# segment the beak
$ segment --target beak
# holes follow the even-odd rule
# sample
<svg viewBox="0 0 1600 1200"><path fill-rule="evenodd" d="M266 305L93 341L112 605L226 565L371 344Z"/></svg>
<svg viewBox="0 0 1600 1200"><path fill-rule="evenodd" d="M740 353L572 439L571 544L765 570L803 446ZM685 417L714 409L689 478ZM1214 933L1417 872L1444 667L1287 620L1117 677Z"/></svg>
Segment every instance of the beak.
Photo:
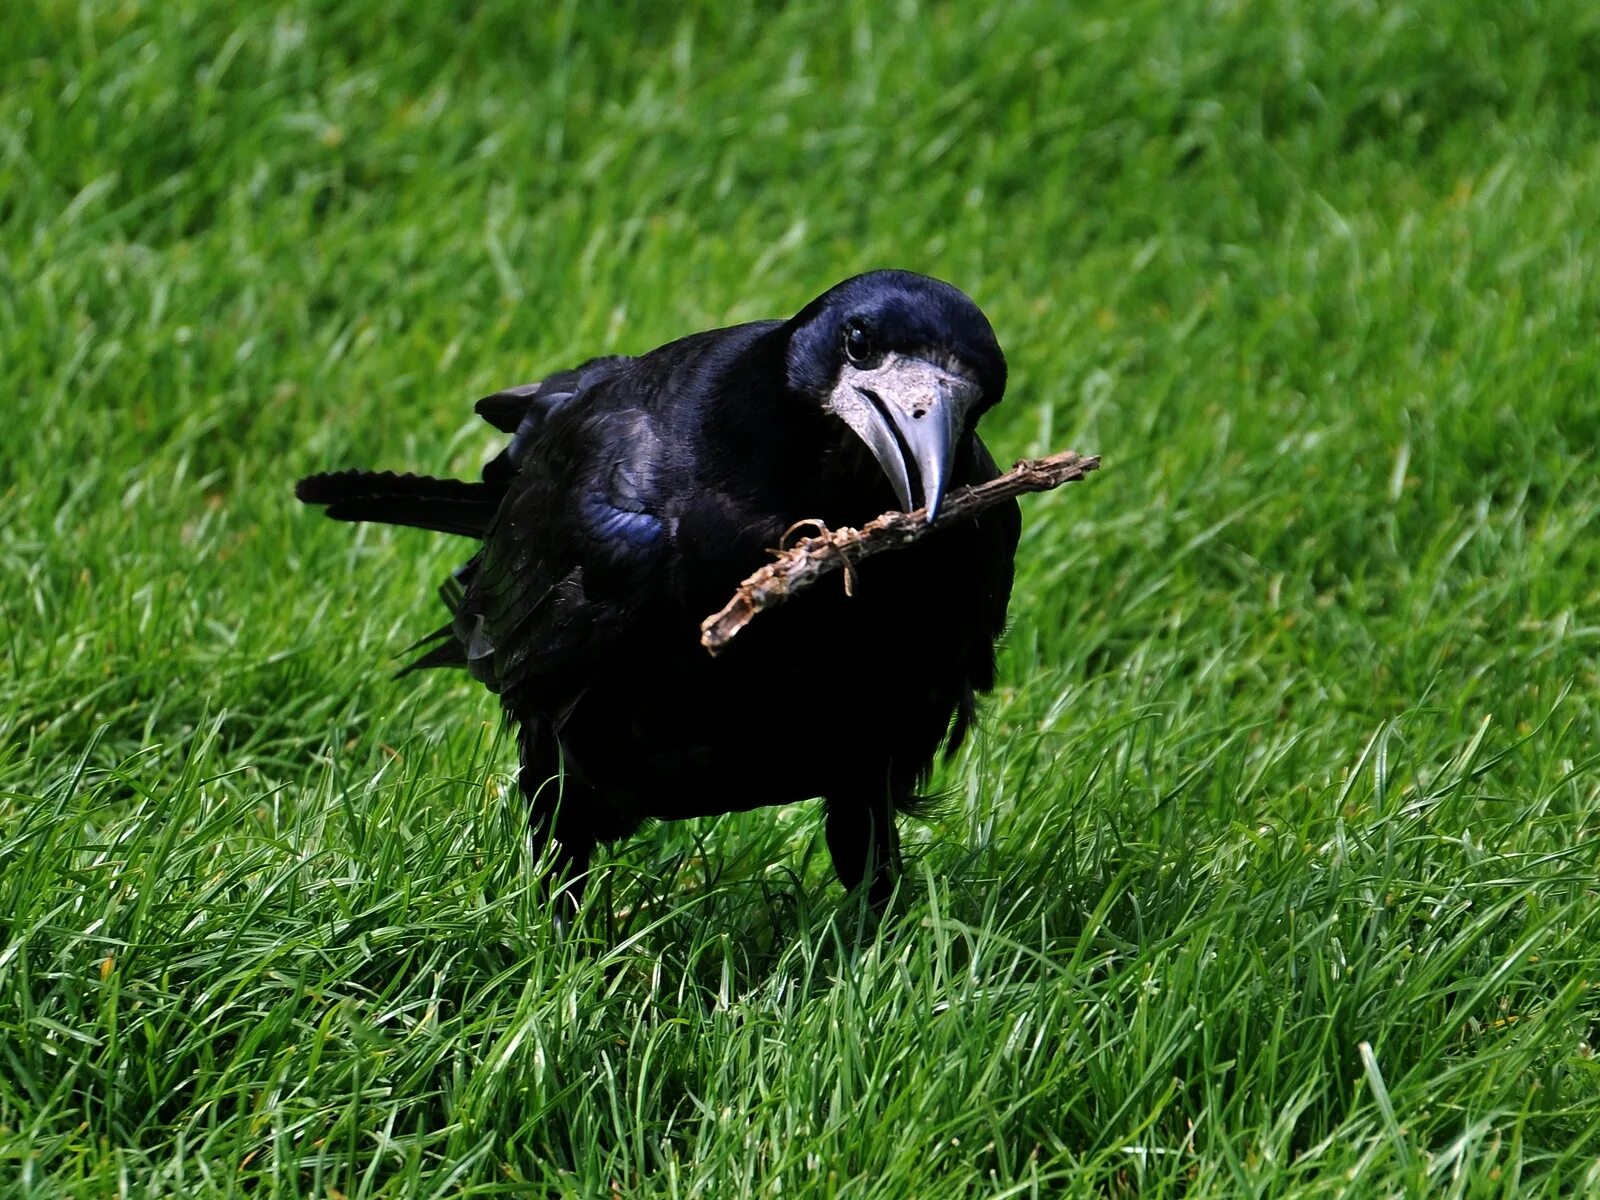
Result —
<svg viewBox="0 0 1600 1200"><path fill-rule="evenodd" d="M852 428L874 454L905 512L924 506L929 524L936 518L941 505L957 443L966 422L966 414L981 392L977 383L925 360L890 353L877 368L866 370L846 365L828 406Z"/></svg>

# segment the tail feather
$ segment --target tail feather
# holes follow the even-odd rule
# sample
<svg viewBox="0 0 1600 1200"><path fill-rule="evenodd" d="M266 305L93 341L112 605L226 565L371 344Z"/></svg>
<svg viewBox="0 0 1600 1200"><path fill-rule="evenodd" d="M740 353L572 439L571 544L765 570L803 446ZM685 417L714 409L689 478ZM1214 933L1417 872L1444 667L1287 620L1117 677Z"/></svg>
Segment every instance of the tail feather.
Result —
<svg viewBox="0 0 1600 1200"><path fill-rule="evenodd" d="M499 503L500 493L487 484L391 472L351 470L311 475L296 483L296 496L304 503L325 505L326 515L336 520L393 524L482 539L491 524Z"/></svg>
<svg viewBox="0 0 1600 1200"><path fill-rule="evenodd" d="M466 667L467 661L464 648L456 636L452 624L446 624L408 647L405 653L411 653L433 643L431 648L395 673L394 678L398 679L419 670L449 667Z"/></svg>

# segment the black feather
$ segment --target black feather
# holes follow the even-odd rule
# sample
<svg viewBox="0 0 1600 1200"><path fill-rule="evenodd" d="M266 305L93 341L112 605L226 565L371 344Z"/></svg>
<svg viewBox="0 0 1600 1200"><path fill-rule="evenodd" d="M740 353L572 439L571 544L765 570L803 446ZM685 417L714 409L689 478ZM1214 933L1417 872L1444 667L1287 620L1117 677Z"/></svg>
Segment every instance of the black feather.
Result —
<svg viewBox="0 0 1600 1200"><path fill-rule="evenodd" d="M296 497L304 503L326 505L326 515L336 520L392 524L481 539L494 518L500 498L488 484L390 472L352 470L308 476L296 484Z"/></svg>

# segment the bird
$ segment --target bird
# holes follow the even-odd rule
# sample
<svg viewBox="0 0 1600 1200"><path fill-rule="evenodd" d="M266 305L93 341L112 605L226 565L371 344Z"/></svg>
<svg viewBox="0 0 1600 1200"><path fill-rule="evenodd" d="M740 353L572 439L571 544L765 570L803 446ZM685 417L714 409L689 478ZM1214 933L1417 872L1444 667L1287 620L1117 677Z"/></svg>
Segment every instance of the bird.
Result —
<svg viewBox="0 0 1600 1200"><path fill-rule="evenodd" d="M978 696L994 688L1022 520L1016 500L940 525L945 493L1000 474L975 426L1004 396L1007 364L989 320L966 293L930 276L884 268L845 279L792 315L694 333L637 356L607 355L480 399L475 412L509 439L473 482L365 469L312 474L296 483L297 497L337 520L408 526L474 540L474 551L439 587L449 619L411 649L424 651L402 671L461 667L494 694L517 732L518 782L552 893L577 906L596 850L651 824L820 799L826 844L839 882L883 910L902 871L897 815L917 812L940 748L953 756L974 726ZM716 658L699 645L699 624L801 524L857 527L886 511L922 511L934 527L910 546L856 565L849 589L814 588L767 614Z"/></svg>

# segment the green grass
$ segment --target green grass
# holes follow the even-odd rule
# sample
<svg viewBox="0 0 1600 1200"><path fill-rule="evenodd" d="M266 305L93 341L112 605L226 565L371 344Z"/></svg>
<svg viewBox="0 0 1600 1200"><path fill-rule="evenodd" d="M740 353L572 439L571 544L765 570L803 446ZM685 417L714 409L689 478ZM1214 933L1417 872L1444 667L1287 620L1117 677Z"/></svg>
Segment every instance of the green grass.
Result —
<svg viewBox="0 0 1600 1200"><path fill-rule="evenodd" d="M1600 10L1585 0L995 4L434 5L15 0L0 14L0 646L0 1186L21 1195L1136 1196L1528 1195L1600 1193L1600 99ZM579 937L553 939L537 896L493 699L456 678L390 681L395 653L436 619L432 587L459 550L425 534L334 526L293 504L294 477L340 464L471 470L491 442L469 411L474 397L592 353L639 350L708 324L789 312L845 274L881 264L925 270L965 287L988 311L1012 362L1011 394L985 427L999 458L1070 446L1106 459L1090 482L1027 501L1014 618L984 739L940 775L946 810L908 835L912 866L891 920L875 939L830 878L811 807L656 829L609 854Z"/></svg>

